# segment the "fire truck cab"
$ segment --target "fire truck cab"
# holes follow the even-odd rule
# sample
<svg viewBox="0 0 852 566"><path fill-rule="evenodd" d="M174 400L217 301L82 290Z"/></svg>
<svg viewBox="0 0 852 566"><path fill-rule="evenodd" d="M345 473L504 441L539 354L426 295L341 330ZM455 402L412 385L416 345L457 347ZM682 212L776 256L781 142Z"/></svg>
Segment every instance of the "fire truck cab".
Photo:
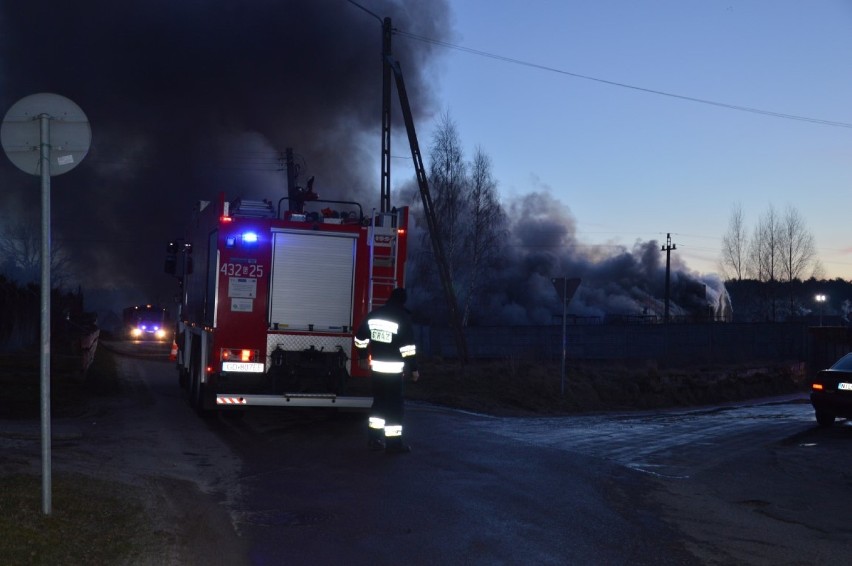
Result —
<svg viewBox="0 0 852 566"><path fill-rule="evenodd" d="M356 327L373 307L383 304L394 288L403 285L407 240L408 208L364 215L358 203L313 200L314 212L282 210L267 200L227 200L222 193L216 201L199 203L184 237L169 244L165 270L178 278L180 289L180 312L175 333L176 361L180 386L186 390L190 404L201 412L250 406L328 407L366 409L371 405L367 360L357 360L352 338Z"/></svg>

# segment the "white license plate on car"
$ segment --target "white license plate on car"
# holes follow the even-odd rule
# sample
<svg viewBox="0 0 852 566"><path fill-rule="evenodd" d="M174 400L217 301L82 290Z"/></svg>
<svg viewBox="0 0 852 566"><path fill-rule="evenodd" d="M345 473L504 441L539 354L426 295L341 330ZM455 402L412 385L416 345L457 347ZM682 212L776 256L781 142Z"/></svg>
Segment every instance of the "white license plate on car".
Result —
<svg viewBox="0 0 852 566"><path fill-rule="evenodd" d="M842 382L841 381L838 385L838 389L841 390L852 390L852 383Z"/></svg>

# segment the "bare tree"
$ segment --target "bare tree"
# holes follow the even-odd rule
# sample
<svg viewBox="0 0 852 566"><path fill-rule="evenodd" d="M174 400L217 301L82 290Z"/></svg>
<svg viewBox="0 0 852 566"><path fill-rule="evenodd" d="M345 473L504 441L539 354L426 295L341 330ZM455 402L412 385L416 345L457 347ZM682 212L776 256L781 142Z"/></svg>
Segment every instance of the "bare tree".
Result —
<svg viewBox="0 0 852 566"><path fill-rule="evenodd" d="M767 294L766 298L769 306L767 317L771 320L777 320L776 303L776 288L782 274L783 254L782 237L783 233L781 220L775 208L770 204L767 210L760 219L755 229L749 248L749 271L753 278L766 284Z"/></svg>
<svg viewBox="0 0 852 566"><path fill-rule="evenodd" d="M811 278L818 280L825 279L826 275L824 266L821 261L817 257L814 261L811 273Z"/></svg>
<svg viewBox="0 0 852 566"><path fill-rule="evenodd" d="M429 183L433 193L433 202L435 213L439 219L440 234L448 260L451 278L458 268L462 258L460 252L463 235L459 220L464 217L467 200L465 196L467 189L466 166L455 122L450 118L449 113L444 113L433 138L430 153Z"/></svg>
<svg viewBox="0 0 852 566"><path fill-rule="evenodd" d="M490 158L481 147L477 147L470 169L470 174L467 185L470 189L466 207L470 220L465 241L465 257L467 258L466 289L462 314L462 324L466 326L470 318L471 308L480 285L480 277L487 263L495 258L498 253L505 225L505 215L496 196L496 182L493 177Z"/></svg>
<svg viewBox="0 0 852 566"><path fill-rule="evenodd" d="M467 326L472 318L478 296L486 280L484 275L497 259L506 224L505 215L496 193L497 184L493 176L491 160L482 148L477 147L472 162L465 161L456 125L446 112L442 117L433 136L429 156L429 181L433 196L433 206L439 222L439 232L448 261L452 282L458 293L462 324ZM433 293L429 290L436 288L435 279L434 258L430 257L430 247L421 242L421 261L416 262L416 281L420 291L428 296Z"/></svg>
<svg viewBox="0 0 852 566"><path fill-rule="evenodd" d="M752 237L749 248L750 271L754 278L760 281L779 281L782 270L782 225L778 214L774 207L770 204L767 210L760 219Z"/></svg>
<svg viewBox="0 0 852 566"><path fill-rule="evenodd" d="M0 263L4 268L11 279L26 283L40 282L41 256L41 237L36 225L19 222L17 224L5 226L0 235ZM71 275L71 263L70 258L59 240L53 240L51 244L51 283L53 287L62 287Z"/></svg>
<svg viewBox="0 0 852 566"><path fill-rule="evenodd" d="M816 249L813 235L807 228L805 221L799 212L792 205L788 205L781 220L780 241L782 253L782 272L783 280L790 282L803 279L806 270L814 264L816 256ZM789 307L792 314L795 310L795 295L790 285Z"/></svg>
<svg viewBox="0 0 852 566"><path fill-rule="evenodd" d="M722 253L720 264L722 273L728 279L742 280L746 273L748 254L748 240L741 202L733 206L728 228L723 238Z"/></svg>
<svg viewBox="0 0 852 566"><path fill-rule="evenodd" d="M816 250L814 236L808 229L805 221L799 212L792 205L788 205L781 221L780 243L782 248L782 259L783 263L782 272L783 280L790 281L803 278L808 268L812 266L816 258Z"/></svg>

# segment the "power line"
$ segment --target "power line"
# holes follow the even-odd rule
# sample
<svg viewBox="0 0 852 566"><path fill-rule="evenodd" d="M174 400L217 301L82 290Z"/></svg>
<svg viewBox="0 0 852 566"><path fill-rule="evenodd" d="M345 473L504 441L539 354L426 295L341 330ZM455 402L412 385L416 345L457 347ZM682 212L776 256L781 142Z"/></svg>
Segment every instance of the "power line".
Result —
<svg viewBox="0 0 852 566"><path fill-rule="evenodd" d="M368 14L374 17L382 24L383 19L379 16L354 0L346 0L351 4L362 10Z"/></svg>
<svg viewBox="0 0 852 566"><path fill-rule="evenodd" d="M581 79L666 97L728 109L779 118L835 127L852 128L852 123L815 118L760 109L752 107L731 104L642 87L572 72L562 69L462 46L401 30L394 30L398 35L422 42L460 51L479 56Z"/></svg>

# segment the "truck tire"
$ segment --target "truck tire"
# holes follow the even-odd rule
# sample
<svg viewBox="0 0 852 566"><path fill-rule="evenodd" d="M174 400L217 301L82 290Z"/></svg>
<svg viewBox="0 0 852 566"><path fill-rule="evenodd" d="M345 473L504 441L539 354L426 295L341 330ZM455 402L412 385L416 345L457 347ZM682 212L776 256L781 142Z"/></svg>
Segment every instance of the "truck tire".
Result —
<svg viewBox="0 0 852 566"><path fill-rule="evenodd" d="M205 398L207 394L207 386L201 381L204 369L201 359L201 351L200 344L197 340L193 340L190 349L189 380L188 401L190 406L194 409L199 416L206 417L215 415L215 404L213 410L205 406Z"/></svg>
<svg viewBox="0 0 852 566"><path fill-rule="evenodd" d="M186 395L187 402L190 407L195 408L197 401L196 391L198 387L198 379L193 367L190 366L188 374L188 378L187 397Z"/></svg>
<svg viewBox="0 0 852 566"><path fill-rule="evenodd" d="M815 416L818 423L820 427L827 428L832 426L835 420L835 415L823 409L819 409L815 411Z"/></svg>
<svg viewBox="0 0 852 566"><path fill-rule="evenodd" d="M203 418L208 418L216 415L217 411L215 403L215 399L211 394L212 390L209 382L206 384L201 382L200 376L196 379L197 385L196 390L195 403L194 407L198 415Z"/></svg>
<svg viewBox="0 0 852 566"><path fill-rule="evenodd" d="M178 385L180 389L184 390L188 390L189 380L189 373L184 367L180 366L178 368Z"/></svg>

